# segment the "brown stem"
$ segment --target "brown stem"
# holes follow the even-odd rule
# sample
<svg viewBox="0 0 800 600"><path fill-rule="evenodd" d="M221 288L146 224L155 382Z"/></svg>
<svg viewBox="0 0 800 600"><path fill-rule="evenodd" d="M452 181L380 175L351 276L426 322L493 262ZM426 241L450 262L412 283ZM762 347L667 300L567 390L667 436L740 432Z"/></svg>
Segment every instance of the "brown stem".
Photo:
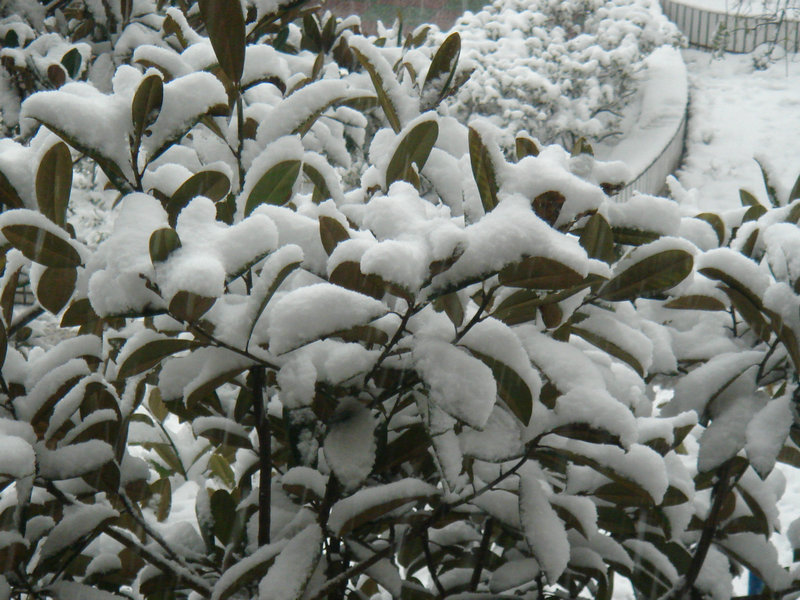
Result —
<svg viewBox="0 0 800 600"><path fill-rule="evenodd" d="M260 465L259 478L259 505L258 528L258 544L262 546L270 543L271 511L271 477L272 473L271 428L269 419L264 402L263 392L264 384L264 372L263 367L257 367L251 370L252 382L253 405L259 442L259 461Z"/></svg>
<svg viewBox="0 0 800 600"><path fill-rule="evenodd" d="M428 571L434 584L438 591L441 598L445 598L446 591L438 577L432 555L431 553L427 528L423 528L421 532L424 554Z"/></svg>
<svg viewBox="0 0 800 600"><path fill-rule="evenodd" d="M486 522L477 555L476 562L470 582L470 590L474 592L477 588L480 581L480 578L483 567L483 562L489 550L494 522L492 517L489 517Z"/></svg>
<svg viewBox="0 0 800 600"><path fill-rule="evenodd" d="M720 466L718 478L712 490L713 502L699 541L684 579L684 583L681 589L675 597L676 599L688 597L696 581L716 533L720 513L726 497L730 490L729 477L731 462L729 461Z"/></svg>

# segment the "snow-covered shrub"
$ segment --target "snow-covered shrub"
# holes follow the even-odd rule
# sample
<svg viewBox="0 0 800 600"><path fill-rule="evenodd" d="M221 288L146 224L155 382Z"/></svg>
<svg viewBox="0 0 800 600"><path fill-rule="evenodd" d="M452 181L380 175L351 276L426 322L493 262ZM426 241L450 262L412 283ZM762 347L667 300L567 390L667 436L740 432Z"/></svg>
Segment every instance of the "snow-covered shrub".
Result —
<svg viewBox="0 0 800 600"><path fill-rule="evenodd" d="M625 179L624 168L519 136L513 161L505 158L489 124L479 118L465 125L435 110L458 84L458 33L431 53L406 51L410 68L386 60L389 53L353 32L352 22L334 21L313 51L302 50L313 24L271 30L247 44L245 18L237 2L201 1L208 37L182 20L180 47L143 46L115 72L111 94L82 81L31 96L22 106L22 124L32 143L0 143L0 185L8 210L0 215L5 263L0 285L0 360L0 594L46 598L320 598L569 597L610 598L615 575L628 578L643 598L723 595L738 564L752 565L748 533L726 545L720 537L775 524L774 495L712 423L703 434L699 466L690 451L710 417L679 398L699 398L716 379L703 370L730 349L738 366L766 354L751 336L732 337L710 319L686 330L677 309L722 301L694 263L714 260L699 238L687 242L677 204L642 195L620 206L605 193ZM94 250L77 240L67 218L73 161L87 155L121 196L113 233ZM44 310L70 337L47 348L21 349L14 340L21 327ZM691 369L664 417L654 410L654 385ZM757 539L762 574L772 590L795 585L770 557L763 537ZM341 176L350 159L348 142L358 138L369 147L358 184L346 185ZM29 268L38 306L22 315L12 302L22 268ZM774 438L749 459L765 475L784 440ZM326 50L353 59L351 71L330 63ZM743 409L711 416L728 424ZM766 349L768 359L787 361L780 349ZM706 215L685 232L717 221ZM777 403L759 419L778 416Z"/></svg>
<svg viewBox="0 0 800 600"><path fill-rule="evenodd" d="M495 0L478 13L466 13L454 26L463 38L464 56L475 66L471 78L449 105L462 117L479 114L491 119L506 131L505 146L511 146L515 133L524 130L546 143L556 142L569 147L581 136L596 141L617 134L621 111L636 88L637 76L650 52L661 45L681 43L681 36L676 27L663 16L656 0Z"/></svg>

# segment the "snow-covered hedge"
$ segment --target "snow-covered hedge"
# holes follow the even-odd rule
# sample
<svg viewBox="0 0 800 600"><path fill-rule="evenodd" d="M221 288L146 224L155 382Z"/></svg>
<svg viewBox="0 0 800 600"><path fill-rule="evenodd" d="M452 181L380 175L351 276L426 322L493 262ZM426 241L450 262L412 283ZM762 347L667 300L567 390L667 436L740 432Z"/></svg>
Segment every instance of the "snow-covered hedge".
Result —
<svg viewBox="0 0 800 600"><path fill-rule="evenodd" d="M626 577L643 598L730 597L732 573L747 565L778 595L798 587L795 574L781 567L768 537L777 523L778 459L798 463L791 401L800 357L796 256L798 204L748 208L724 221L718 214L683 218L675 202L643 195L619 205L608 196L625 178L624 167L519 136L508 160L484 119L463 124L438 109L458 85L460 38L455 33L429 54L412 37L404 49L380 48L355 32L357 22L307 16L301 28L277 26L292 15L268 1L249 17L228 0L202 0L204 31L169 9L179 28L161 30L162 44L137 48L134 65L117 67L109 95L82 81L30 96L22 106L22 125L32 142L0 144L4 270L0 283L0 597L277 599L579 597L610 598L615 577ZM97 167L119 198L114 231L95 249L79 241L68 218L73 165L80 155ZM25 346L20 332L38 316L60 329L48 348ZM23 268L29 268L38 306L21 314L12 297ZM347 182L353 139L369 145L357 184ZM671 401L657 394L657 386L675 388Z"/></svg>
<svg viewBox="0 0 800 600"><path fill-rule="evenodd" d="M661 13L656 0L495 0L478 13L466 13L453 28L462 35L465 56L475 68L468 82L454 98L451 107L463 117L479 114L487 117L504 130L508 146L517 132L525 130L546 143L561 143L569 148L580 136L596 141L619 133L620 112L636 89L637 78L646 58L653 49L666 44L681 44L681 33Z"/></svg>

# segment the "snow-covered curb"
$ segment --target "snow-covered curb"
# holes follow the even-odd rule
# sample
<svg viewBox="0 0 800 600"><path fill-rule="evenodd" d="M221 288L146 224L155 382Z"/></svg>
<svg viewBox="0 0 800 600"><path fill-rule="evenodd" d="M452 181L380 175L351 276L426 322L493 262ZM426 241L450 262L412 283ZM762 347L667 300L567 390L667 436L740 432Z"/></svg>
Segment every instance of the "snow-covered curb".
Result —
<svg viewBox="0 0 800 600"><path fill-rule="evenodd" d="M636 101L625 118L630 125L624 138L613 146L601 146L597 148L597 157L606 160L620 160L627 164L634 175L630 182L618 195L619 200L627 200L635 190L647 194L658 194L664 189L666 177L678 167L682 153L686 127L689 95L687 71L679 50L672 47L663 47L654 51L647 60L647 66Z"/></svg>
<svg viewBox="0 0 800 600"><path fill-rule="evenodd" d="M691 45L703 48L723 49L728 52L745 53L751 52L760 45L771 40L777 40L787 51L798 52L800 48L800 21L788 17L777 23L768 15L755 15L737 14L734 6L730 13L726 11L722 2L717 3L720 9L711 8L712 3L707 1L700 3L696 0L660 0L665 15L679 27ZM727 35L718 35L720 24L724 24Z"/></svg>

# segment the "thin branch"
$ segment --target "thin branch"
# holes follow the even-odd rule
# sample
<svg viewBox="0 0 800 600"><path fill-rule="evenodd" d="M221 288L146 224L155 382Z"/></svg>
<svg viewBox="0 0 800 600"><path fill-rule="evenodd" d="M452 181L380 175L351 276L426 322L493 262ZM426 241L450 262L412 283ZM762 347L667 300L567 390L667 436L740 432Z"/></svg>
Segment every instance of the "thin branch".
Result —
<svg viewBox="0 0 800 600"><path fill-rule="evenodd" d="M485 294L480 306L472 318L456 336L453 343L457 343L473 326L479 322L482 315L485 310L489 305L493 297L494 289Z"/></svg>
<svg viewBox="0 0 800 600"><path fill-rule="evenodd" d="M136 539L131 537L125 529L112 526L105 529L104 532L108 536L134 551L151 564L163 572L173 574L182 582L190 588L198 593L204 598L211 598L212 590L205 581L186 571L179 565L174 564L157 553L153 552Z"/></svg>
<svg viewBox="0 0 800 600"><path fill-rule="evenodd" d="M486 521L482 537L476 558L476 562L471 579L469 589L474 592L478 590L477 589L483 567L483 562L489 550L494 522L493 518L489 516Z"/></svg>
<svg viewBox="0 0 800 600"><path fill-rule="evenodd" d="M271 511L271 485L272 463L271 440L272 436L269 416L264 405L263 391L264 383L264 375L263 368L259 367L252 370L252 383L253 405L258 435L260 468L259 473L258 534L258 545L262 546L270 543Z"/></svg>
<svg viewBox="0 0 800 600"><path fill-rule="evenodd" d="M34 305L28 312L23 315L15 322L10 325L7 332L9 338L22 328L37 318L45 312L44 308L38 305Z"/></svg>
<svg viewBox="0 0 800 600"><path fill-rule="evenodd" d="M363 573L372 566L384 558L388 558L393 550L393 545L387 545L386 547L377 552L367 559L342 572L336 576L328 580L325 585L318 589L308 600L322 600L328 598L328 592L333 590L352 577Z"/></svg>
<svg viewBox="0 0 800 600"><path fill-rule="evenodd" d="M432 555L430 550L430 546L427 527L422 529L421 534L424 554L428 571L434 584L438 591L441 598L445 598L446 591L438 577Z"/></svg>

